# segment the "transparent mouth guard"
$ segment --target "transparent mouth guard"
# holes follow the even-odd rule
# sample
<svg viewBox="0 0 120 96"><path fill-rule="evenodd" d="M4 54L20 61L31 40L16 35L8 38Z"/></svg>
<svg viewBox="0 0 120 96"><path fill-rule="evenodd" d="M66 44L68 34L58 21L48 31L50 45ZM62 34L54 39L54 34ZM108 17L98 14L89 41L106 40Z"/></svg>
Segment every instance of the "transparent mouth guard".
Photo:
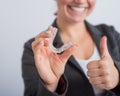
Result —
<svg viewBox="0 0 120 96"><path fill-rule="evenodd" d="M55 37L57 33L57 28L55 28L53 34L53 36L50 40L50 45L49 46L52 52L53 51L55 53L60 53L71 47L74 43L73 41L70 41L66 43L59 48L55 48L53 45L53 42Z"/></svg>

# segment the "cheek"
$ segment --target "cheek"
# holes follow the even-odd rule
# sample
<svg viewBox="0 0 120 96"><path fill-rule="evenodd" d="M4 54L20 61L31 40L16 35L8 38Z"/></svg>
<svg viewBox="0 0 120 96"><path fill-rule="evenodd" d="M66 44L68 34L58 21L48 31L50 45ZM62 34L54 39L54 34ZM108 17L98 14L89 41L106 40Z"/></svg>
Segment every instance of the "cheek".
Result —
<svg viewBox="0 0 120 96"><path fill-rule="evenodd" d="M67 3L66 0L57 0L57 3L59 7L63 6L62 7Z"/></svg>
<svg viewBox="0 0 120 96"><path fill-rule="evenodd" d="M95 7L96 0L88 0L89 8L88 14L89 16L94 9L94 5Z"/></svg>
<svg viewBox="0 0 120 96"><path fill-rule="evenodd" d="M71 0L58 0L58 2L64 5L68 4Z"/></svg>
<svg viewBox="0 0 120 96"><path fill-rule="evenodd" d="M67 6L70 1L71 0L57 0L58 9L60 10L64 10Z"/></svg>
<svg viewBox="0 0 120 96"><path fill-rule="evenodd" d="M96 0L88 0L89 5L92 7L94 7L96 3Z"/></svg>

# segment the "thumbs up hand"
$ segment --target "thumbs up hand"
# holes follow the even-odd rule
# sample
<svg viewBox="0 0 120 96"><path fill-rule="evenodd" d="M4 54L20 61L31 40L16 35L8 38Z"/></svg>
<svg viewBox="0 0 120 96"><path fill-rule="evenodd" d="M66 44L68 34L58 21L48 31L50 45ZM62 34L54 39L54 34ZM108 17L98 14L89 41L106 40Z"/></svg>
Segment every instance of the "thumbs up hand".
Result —
<svg viewBox="0 0 120 96"><path fill-rule="evenodd" d="M96 87L100 89L104 89L109 90L115 88L119 82L119 73L116 67L115 66L113 61L108 51L107 44L107 37L105 36L103 36L100 42L100 47L101 55L100 53L101 59L99 60L93 61L88 63L87 67L88 69L87 75L89 76L89 80L91 84L95 85Z"/></svg>

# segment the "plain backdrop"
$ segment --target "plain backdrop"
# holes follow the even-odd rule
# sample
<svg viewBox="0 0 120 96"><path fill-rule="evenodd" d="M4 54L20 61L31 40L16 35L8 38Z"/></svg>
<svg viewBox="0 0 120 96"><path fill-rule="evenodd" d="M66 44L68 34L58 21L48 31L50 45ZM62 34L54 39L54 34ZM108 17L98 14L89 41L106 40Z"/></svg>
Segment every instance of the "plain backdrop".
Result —
<svg viewBox="0 0 120 96"><path fill-rule="evenodd" d="M23 96L24 85L23 83L21 71L21 60L23 49L24 42L33 37L43 30L44 30L51 24L55 17L54 15L53 15L56 10L56 3L52 0L0 0L0 96ZM114 26L119 33L120 31L120 5L120 0L96 0L97 2L96 7L92 14L87 18L92 24L98 24L103 23Z"/></svg>

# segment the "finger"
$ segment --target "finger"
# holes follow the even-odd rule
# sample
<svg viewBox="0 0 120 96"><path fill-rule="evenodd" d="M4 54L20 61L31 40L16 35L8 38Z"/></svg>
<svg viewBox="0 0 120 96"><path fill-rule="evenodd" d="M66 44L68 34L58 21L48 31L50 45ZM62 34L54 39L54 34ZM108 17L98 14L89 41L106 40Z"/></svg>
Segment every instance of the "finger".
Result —
<svg viewBox="0 0 120 96"><path fill-rule="evenodd" d="M48 49L49 43L48 41L40 40L42 41L37 41L32 43L32 49L34 53L38 53L37 52L39 53L41 49L47 49L48 53L49 51L49 47Z"/></svg>
<svg viewBox="0 0 120 96"><path fill-rule="evenodd" d="M42 42L42 37L40 41L40 39L38 40L34 40L31 45L32 47L33 52L35 48L38 44L38 42L39 44L41 40Z"/></svg>
<svg viewBox="0 0 120 96"><path fill-rule="evenodd" d="M95 86L100 89L104 89L108 90L113 89L113 88L111 83L104 83L104 82L100 84L96 84Z"/></svg>
<svg viewBox="0 0 120 96"><path fill-rule="evenodd" d="M48 28L48 30L41 32L37 37L36 35L36 39L43 38L52 38L53 32L56 28L51 26Z"/></svg>
<svg viewBox="0 0 120 96"><path fill-rule="evenodd" d="M105 89L104 83L100 83L102 84L96 84L95 87L99 89Z"/></svg>
<svg viewBox="0 0 120 96"><path fill-rule="evenodd" d="M32 43L32 46L33 48L39 43L42 41L45 43L43 43L45 47L48 47L50 42L50 38L40 38L36 40Z"/></svg>
<svg viewBox="0 0 120 96"><path fill-rule="evenodd" d="M53 27L51 27L47 30L43 31L36 36L35 40L41 38L41 37L44 38L51 38L52 37L52 33L51 28Z"/></svg>
<svg viewBox="0 0 120 96"><path fill-rule="evenodd" d="M95 77L102 76L106 76L110 75L110 72L109 71L102 68L97 69L89 70L88 69L87 74L88 76L92 78Z"/></svg>
<svg viewBox="0 0 120 96"><path fill-rule="evenodd" d="M108 89L113 88L111 86L113 85L109 82L110 80L111 79L107 76L98 76L100 77L91 78L89 79L90 83L94 85L98 88L103 89Z"/></svg>
<svg viewBox="0 0 120 96"><path fill-rule="evenodd" d="M40 52L42 52L44 48L44 41L39 41L41 42L37 43L33 49L34 53L34 55L40 55Z"/></svg>
<svg viewBox="0 0 120 96"><path fill-rule="evenodd" d="M87 71L87 75L91 78L101 76L101 74L102 74L100 69L92 69L94 70L89 70Z"/></svg>
<svg viewBox="0 0 120 96"><path fill-rule="evenodd" d="M90 70L97 69L101 66L97 63L99 63L99 60L95 60L97 61L92 61L87 64L87 69Z"/></svg>
<svg viewBox="0 0 120 96"><path fill-rule="evenodd" d="M103 36L100 42L100 46L101 58L103 58L109 55L107 44L107 37L105 36Z"/></svg>
<svg viewBox="0 0 120 96"><path fill-rule="evenodd" d="M32 42L32 49L34 50L39 43L41 44L41 41L43 41L43 40L43 38L39 38L39 40L36 40ZM42 42L42 46L43 45L45 44Z"/></svg>
<svg viewBox="0 0 120 96"><path fill-rule="evenodd" d="M51 32L50 34L51 31L45 31L43 32L42 32L38 35L37 35L35 39L38 39L42 37L43 38L51 38L52 36ZM45 34L45 32L46 32L46 33Z"/></svg>
<svg viewBox="0 0 120 96"><path fill-rule="evenodd" d="M63 62L67 62L67 61L69 58L73 53L77 46L76 44L72 45L71 47L64 51L65 52L61 54L60 57Z"/></svg>
<svg viewBox="0 0 120 96"><path fill-rule="evenodd" d="M97 77L89 78L89 82L94 85L102 84L103 82L103 76L99 76Z"/></svg>

